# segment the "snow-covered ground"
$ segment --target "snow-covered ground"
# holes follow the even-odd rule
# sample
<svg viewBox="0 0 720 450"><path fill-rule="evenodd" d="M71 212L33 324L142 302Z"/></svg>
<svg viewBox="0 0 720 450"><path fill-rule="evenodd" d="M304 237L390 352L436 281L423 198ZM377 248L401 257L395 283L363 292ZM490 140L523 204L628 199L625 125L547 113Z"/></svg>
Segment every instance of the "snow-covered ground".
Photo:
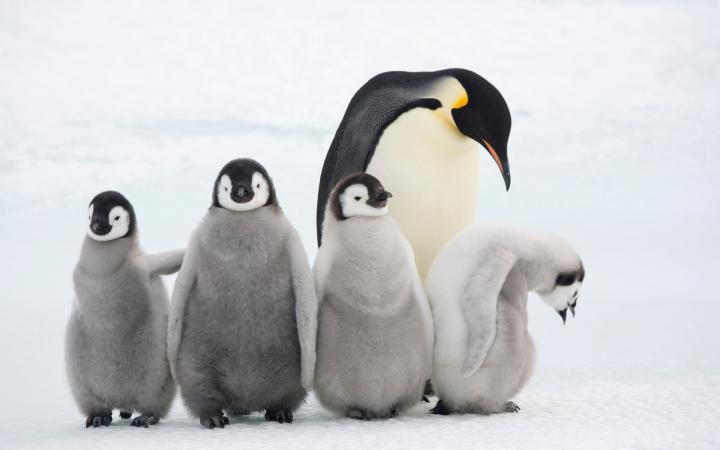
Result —
<svg viewBox="0 0 720 450"><path fill-rule="evenodd" d="M720 446L720 297L716 287L720 230L720 8L719 2L555 2L499 4L370 0L342 5L338 2L70 2L7 0L0 3L0 240L0 448L276 447L399 448L475 447L536 448L708 448ZM87 430L69 395L64 376L63 334L72 299L71 273L83 235L87 202L98 192L112 187L125 193L136 206L144 249L152 252L182 246L209 203L213 178L226 161L243 155L258 158L274 176L283 208L302 235L311 260L314 256L314 210L317 182L324 155L351 95L373 74L392 69L431 70L454 66L467 67L487 77L505 94L514 120L509 149L514 184L507 194L491 159L484 154L481 217L559 233L575 244L589 270L576 317L566 325L536 298L531 298L531 327L539 352L537 374L517 400L523 411L513 416L427 416L422 405L409 416L369 423L333 418L311 396L292 425L267 424L257 415L221 430L204 431L177 400L171 416L153 429L134 429L118 419L107 429Z"/></svg>

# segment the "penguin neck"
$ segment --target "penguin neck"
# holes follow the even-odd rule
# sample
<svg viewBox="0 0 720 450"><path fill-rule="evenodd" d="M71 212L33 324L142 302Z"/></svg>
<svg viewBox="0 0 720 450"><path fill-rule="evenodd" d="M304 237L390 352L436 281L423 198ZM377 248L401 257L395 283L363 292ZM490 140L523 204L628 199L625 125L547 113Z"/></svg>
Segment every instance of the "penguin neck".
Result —
<svg viewBox="0 0 720 450"><path fill-rule="evenodd" d="M262 235L271 235L283 228L278 225L278 221L283 221L284 217L279 207L269 205L248 211L238 212L215 206L210 207L202 223L205 232L201 233L201 239L206 242L214 248L219 248L221 253L226 249L234 255L237 253L237 246L232 243L256 238Z"/></svg>
<svg viewBox="0 0 720 450"><path fill-rule="evenodd" d="M138 244L137 234L134 232L129 236L106 242L98 242L86 235L81 250L81 255L78 264L81 268L89 273L97 275L103 275L117 272L127 260L129 255L141 251Z"/></svg>
<svg viewBox="0 0 720 450"><path fill-rule="evenodd" d="M516 237L515 243L517 253L519 257L518 263L525 275L528 291L535 292L542 289L547 283L547 264L553 264L552 249L546 237L542 235L534 233L524 233Z"/></svg>
<svg viewBox="0 0 720 450"><path fill-rule="evenodd" d="M210 207L204 221L209 225L215 227L224 227L229 224L233 225L229 231L236 235L239 233L250 233L257 229L257 224L258 220L266 220L276 218L280 213L280 208L274 205L269 205L246 211L233 211L225 208L214 206Z"/></svg>
<svg viewBox="0 0 720 450"><path fill-rule="evenodd" d="M394 237L398 230L394 220L388 215L375 217L355 216L341 221L336 219L330 211L326 216L325 222L328 238L337 243L338 247L349 254L366 261L372 261L396 250Z"/></svg>
<svg viewBox="0 0 720 450"><path fill-rule="evenodd" d="M521 316L525 323L527 323L527 302L529 289L528 280L525 267L521 264L515 264L508 274L499 295L503 298L516 309Z"/></svg>

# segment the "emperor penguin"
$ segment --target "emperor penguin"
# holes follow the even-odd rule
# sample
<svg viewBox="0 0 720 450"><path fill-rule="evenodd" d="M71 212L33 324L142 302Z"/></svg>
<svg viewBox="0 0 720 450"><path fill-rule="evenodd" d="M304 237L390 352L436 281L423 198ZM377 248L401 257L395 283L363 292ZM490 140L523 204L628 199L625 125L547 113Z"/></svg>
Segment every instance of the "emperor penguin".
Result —
<svg viewBox="0 0 720 450"><path fill-rule="evenodd" d="M502 95L491 83L472 71L454 68L432 72L405 72L397 71L382 73L369 80L352 98L327 153L320 179L316 212L318 245L322 242L324 212L330 191L339 180L353 172L364 171L381 179L389 190L397 195L388 210L412 246L419 274L424 280L430 264L441 247L460 230L475 222L478 200L479 148L484 147L500 169L505 185L509 189L511 177L507 153L507 146L511 125L510 111Z"/></svg>
<svg viewBox="0 0 720 450"><path fill-rule="evenodd" d="M426 283L427 292L432 309L436 334L432 382L439 399L433 413L471 412L486 414L519 411L519 407L510 400L529 380L535 365L535 348L528 330L527 300L529 292L536 292L544 302L554 309L565 323L568 308L574 315L585 272L582 261L570 244L558 237L496 224L478 224L465 229L445 245L431 266Z"/></svg>
<svg viewBox="0 0 720 450"><path fill-rule="evenodd" d="M313 276L300 237L280 208L272 180L264 167L252 159L236 159L226 164L218 175L213 188L212 204L190 239L185 260L176 282L172 297L168 342L171 368L188 410L207 428L223 427L230 421L223 413L246 414L255 411L265 411L265 420L289 423L293 421L293 411L300 405L312 383L315 360L317 298L314 291Z"/></svg>
<svg viewBox="0 0 720 450"><path fill-rule="evenodd" d="M419 401L426 381L430 377L433 335L432 318L427 300L414 263L412 249L387 211L388 198L393 197L374 176L358 172L342 179L332 191L325 213L323 242L318 252L314 268L316 287L320 304L318 315L317 362L314 387L317 398L324 407L340 415L359 419L388 418L396 415Z"/></svg>
<svg viewBox="0 0 720 450"><path fill-rule="evenodd" d="M71 315L66 330L65 353L67 376L73 396L81 412L86 415L86 427L107 426L112 422L112 409L119 409L121 418L128 419L133 411L141 413L131 421L131 425L146 427L157 423L168 411L176 390L167 359L167 344L168 296L160 276L174 273L181 267L184 251L178 250L146 256L139 246L135 212L129 201L119 192L107 191L96 195L89 205L87 234L82 245L80 256L73 273L74 299Z"/></svg>

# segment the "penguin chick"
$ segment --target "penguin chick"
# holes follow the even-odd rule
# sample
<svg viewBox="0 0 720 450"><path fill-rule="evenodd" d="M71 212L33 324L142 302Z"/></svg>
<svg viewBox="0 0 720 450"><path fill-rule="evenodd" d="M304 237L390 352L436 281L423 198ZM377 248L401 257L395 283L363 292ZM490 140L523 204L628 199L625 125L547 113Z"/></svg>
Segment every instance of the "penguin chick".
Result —
<svg viewBox="0 0 720 450"><path fill-rule="evenodd" d="M411 247L387 212L387 203L391 195L374 176L358 172L342 179L333 190L326 208L322 242L314 267L316 286L320 303L318 315L317 362L315 377L315 394L324 407L338 414L360 419L385 418L392 417L418 402L422 396L424 386L432 371L432 317L415 264Z"/></svg>
<svg viewBox="0 0 720 450"><path fill-rule="evenodd" d="M432 412L439 414L455 412L498 413L519 411L517 405L509 401L526 383L532 374L535 363L535 347L528 332L527 299L529 292L535 292L565 320L567 308L574 312L585 273L581 259L570 245L561 238L500 225L478 224L463 230L443 248L431 266L426 286L432 309L436 334L432 383L440 400Z"/></svg>
<svg viewBox="0 0 720 450"><path fill-rule="evenodd" d="M252 159L236 159L224 165L215 182L212 205L190 239L186 257L173 291L168 339L171 368L187 408L207 428L224 427L229 421L225 414L242 415L264 410L266 420L291 423L293 412L300 404L311 386L315 362L315 347L317 300L314 290L312 273L300 238L279 207L272 181L264 167Z"/></svg>
<svg viewBox="0 0 720 450"><path fill-rule="evenodd" d="M138 244L136 219L133 207L121 193L108 191L97 195L89 204L87 233L73 275L75 295L72 311L66 330L66 369L71 391L81 412L86 415L86 427L111 424L112 409L120 409L122 418L130 418L132 410L140 413L130 425L146 427L157 423L169 410L176 388L171 376L167 356L166 338L168 313L168 296L160 276L177 272L182 262L184 251L178 250L152 255L144 254Z"/></svg>

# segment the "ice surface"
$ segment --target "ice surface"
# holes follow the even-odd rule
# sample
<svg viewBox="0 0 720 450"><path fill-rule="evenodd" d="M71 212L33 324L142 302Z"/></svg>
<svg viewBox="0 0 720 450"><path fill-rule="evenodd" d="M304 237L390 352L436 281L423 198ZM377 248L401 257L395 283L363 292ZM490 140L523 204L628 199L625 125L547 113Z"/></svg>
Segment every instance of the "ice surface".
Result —
<svg viewBox="0 0 720 450"><path fill-rule="evenodd" d="M0 3L0 264L0 448L203 448L213 446L379 448L494 447L517 448L708 448L720 446L720 335L717 281L720 231L720 5L716 2L553 2L498 4L372 0L347 4L255 2L75 2L7 1ZM351 95L372 75L389 69L432 70L455 66L467 67L485 76L503 92L511 108L514 122L509 151L514 184L507 194L490 157L482 157L483 185L480 218L500 220L564 235L579 249L588 271L576 318L563 327L556 314L531 297L531 330L540 353L536 375L517 399L519 415L438 417L425 415L422 404L409 416L372 424L331 417L311 397L292 425L267 424L257 415L221 430L204 431L177 400L170 418L148 430L132 429L117 418L109 429L86 430L67 390L63 366L63 334L73 295L70 276L82 239L87 203L98 192L112 187L125 193L136 207L144 249L153 252L182 246L209 203L213 178L225 161L242 155L258 158L274 177L283 209L299 230L311 259L315 254L314 215L317 182L324 155Z"/></svg>

